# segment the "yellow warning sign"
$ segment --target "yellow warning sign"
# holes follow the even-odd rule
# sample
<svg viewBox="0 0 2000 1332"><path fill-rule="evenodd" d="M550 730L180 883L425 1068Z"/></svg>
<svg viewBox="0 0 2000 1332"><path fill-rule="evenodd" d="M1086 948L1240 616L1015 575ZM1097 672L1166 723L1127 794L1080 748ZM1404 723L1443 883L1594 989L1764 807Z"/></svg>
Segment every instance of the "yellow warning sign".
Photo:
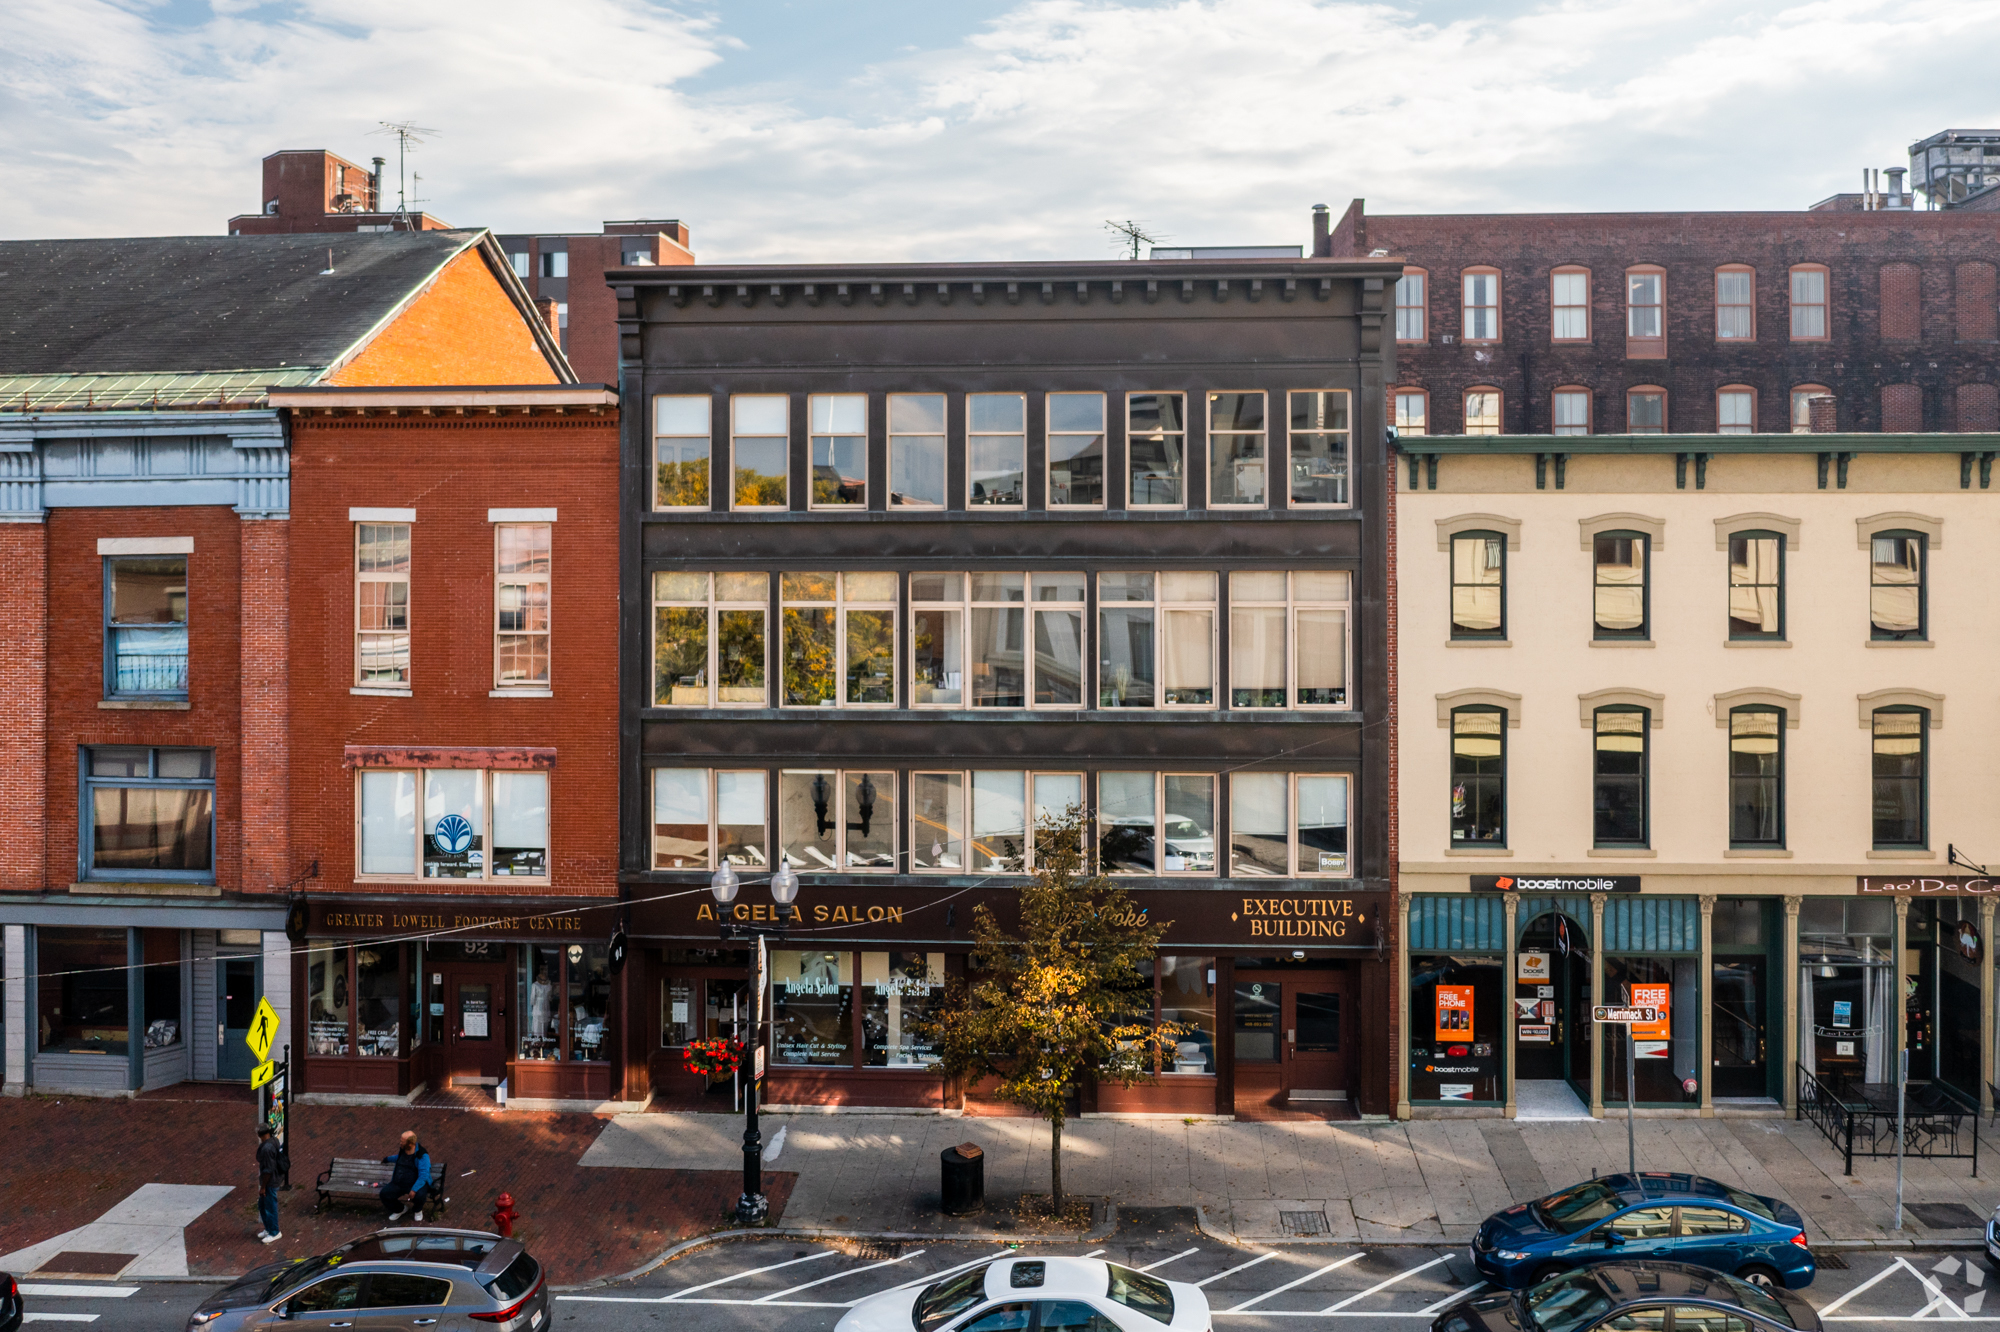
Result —
<svg viewBox="0 0 2000 1332"><path fill-rule="evenodd" d="M253 1090L260 1088L272 1081L276 1073L276 1063L271 1061L266 1061L257 1065L252 1071L250 1085Z"/></svg>
<svg viewBox="0 0 2000 1332"><path fill-rule="evenodd" d="M266 997L261 997L245 1037L246 1043L260 1064L267 1061L279 1027L279 1015Z"/></svg>

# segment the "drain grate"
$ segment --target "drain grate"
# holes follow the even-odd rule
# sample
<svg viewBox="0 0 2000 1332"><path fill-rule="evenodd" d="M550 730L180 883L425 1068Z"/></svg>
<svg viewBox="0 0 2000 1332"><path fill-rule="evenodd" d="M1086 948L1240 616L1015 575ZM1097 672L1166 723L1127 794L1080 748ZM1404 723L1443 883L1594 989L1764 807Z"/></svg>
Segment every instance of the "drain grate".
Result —
<svg viewBox="0 0 2000 1332"><path fill-rule="evenodd" d="M853 1251L856 1258L869 1261L888 1261L899 1257L901 1248L900 1244L878 1241L864 1241Z"/></svg>
<svg viewBox="0 0 2000 1332"><path fill-rule="evenodd" d="M1824 1251L1813 1254L1816 1266L1819 1270L1849 1270L1850 1266L1844 1257L1836 1252Z"/></svg>
<svg viewBox="0 0 2000 1332"><path fill-rule="evenodd" d="M1280 1211L1279 1218L1284 1232L1289 1236L1307 1236L1331 1233L1325 1211Z"/></svg>
<svg viewBox="0 0 2000 1332"><path fill-rule="evenodd" d="M1983 1224L1985 1219L1962 1203L1906 1203L1906 1209L1929 1230L1957 1229L1979 1229Z"/></svg>

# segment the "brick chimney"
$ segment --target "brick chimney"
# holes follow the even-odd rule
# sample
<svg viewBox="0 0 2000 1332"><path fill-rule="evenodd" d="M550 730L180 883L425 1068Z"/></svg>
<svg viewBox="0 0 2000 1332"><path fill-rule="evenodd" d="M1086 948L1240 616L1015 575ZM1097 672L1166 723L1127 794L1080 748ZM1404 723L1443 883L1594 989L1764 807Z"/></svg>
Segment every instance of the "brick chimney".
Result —
<svg viewBox="0 0 2000 1332"><path fill-rule="evenodd" d="M1811 433L1833 433L1837 431L1836 416L1836 399L1829 395L1816 395L1808 400L1810 428Z"/></svg>
<svg viewBox="0 0 2000 1332"><path fill-rule="evenodd" d="M552 298L546 298L537 302L537 306L552 335L560 339L562 331L560 325L558 302Z"/></svg>
<svg viewBox="0 0 2000 1332"><path fill-rule="evenodd" d="M1326 204L1315 204L1312 209L1313 242L1312 247L1312 258L1331 258L1330 221L1330 210Z"/></svg>

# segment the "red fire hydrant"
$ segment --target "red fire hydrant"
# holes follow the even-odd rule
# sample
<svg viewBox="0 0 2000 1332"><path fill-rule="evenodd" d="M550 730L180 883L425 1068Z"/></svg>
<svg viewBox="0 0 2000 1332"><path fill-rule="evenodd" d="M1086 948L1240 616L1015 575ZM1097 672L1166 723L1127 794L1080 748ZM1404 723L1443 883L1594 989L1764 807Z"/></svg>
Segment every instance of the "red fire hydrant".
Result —
<svg viewBox="0 0 2000 1332"><path fill-rule="evenodd" d="M497 1232L504 1237L511 1237L513 1233L513 1224L519 1217L510 1193L499 1194L492 1218Z"/></svg>

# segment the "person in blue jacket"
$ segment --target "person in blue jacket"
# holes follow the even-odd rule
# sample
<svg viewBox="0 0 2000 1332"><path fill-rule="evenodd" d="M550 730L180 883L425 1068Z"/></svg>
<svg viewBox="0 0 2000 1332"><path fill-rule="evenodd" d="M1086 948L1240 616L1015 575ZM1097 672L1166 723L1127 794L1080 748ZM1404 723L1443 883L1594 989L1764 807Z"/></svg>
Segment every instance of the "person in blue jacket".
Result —
<svg viewBox="0 0 2000 1332"><path fill-rule="evenodd" d="M414 1220L422 1221L425 1196L431 1185L431 1161L426 1149L420 1144L414 1131L405 1131L402 1136L399 1150L395 1155L382 1158L383 1162L393 1166L390 1181L381 1190L379 1195L387 1220L392 1223L401 1220L406 1210L414 1208Z"/></svg>

